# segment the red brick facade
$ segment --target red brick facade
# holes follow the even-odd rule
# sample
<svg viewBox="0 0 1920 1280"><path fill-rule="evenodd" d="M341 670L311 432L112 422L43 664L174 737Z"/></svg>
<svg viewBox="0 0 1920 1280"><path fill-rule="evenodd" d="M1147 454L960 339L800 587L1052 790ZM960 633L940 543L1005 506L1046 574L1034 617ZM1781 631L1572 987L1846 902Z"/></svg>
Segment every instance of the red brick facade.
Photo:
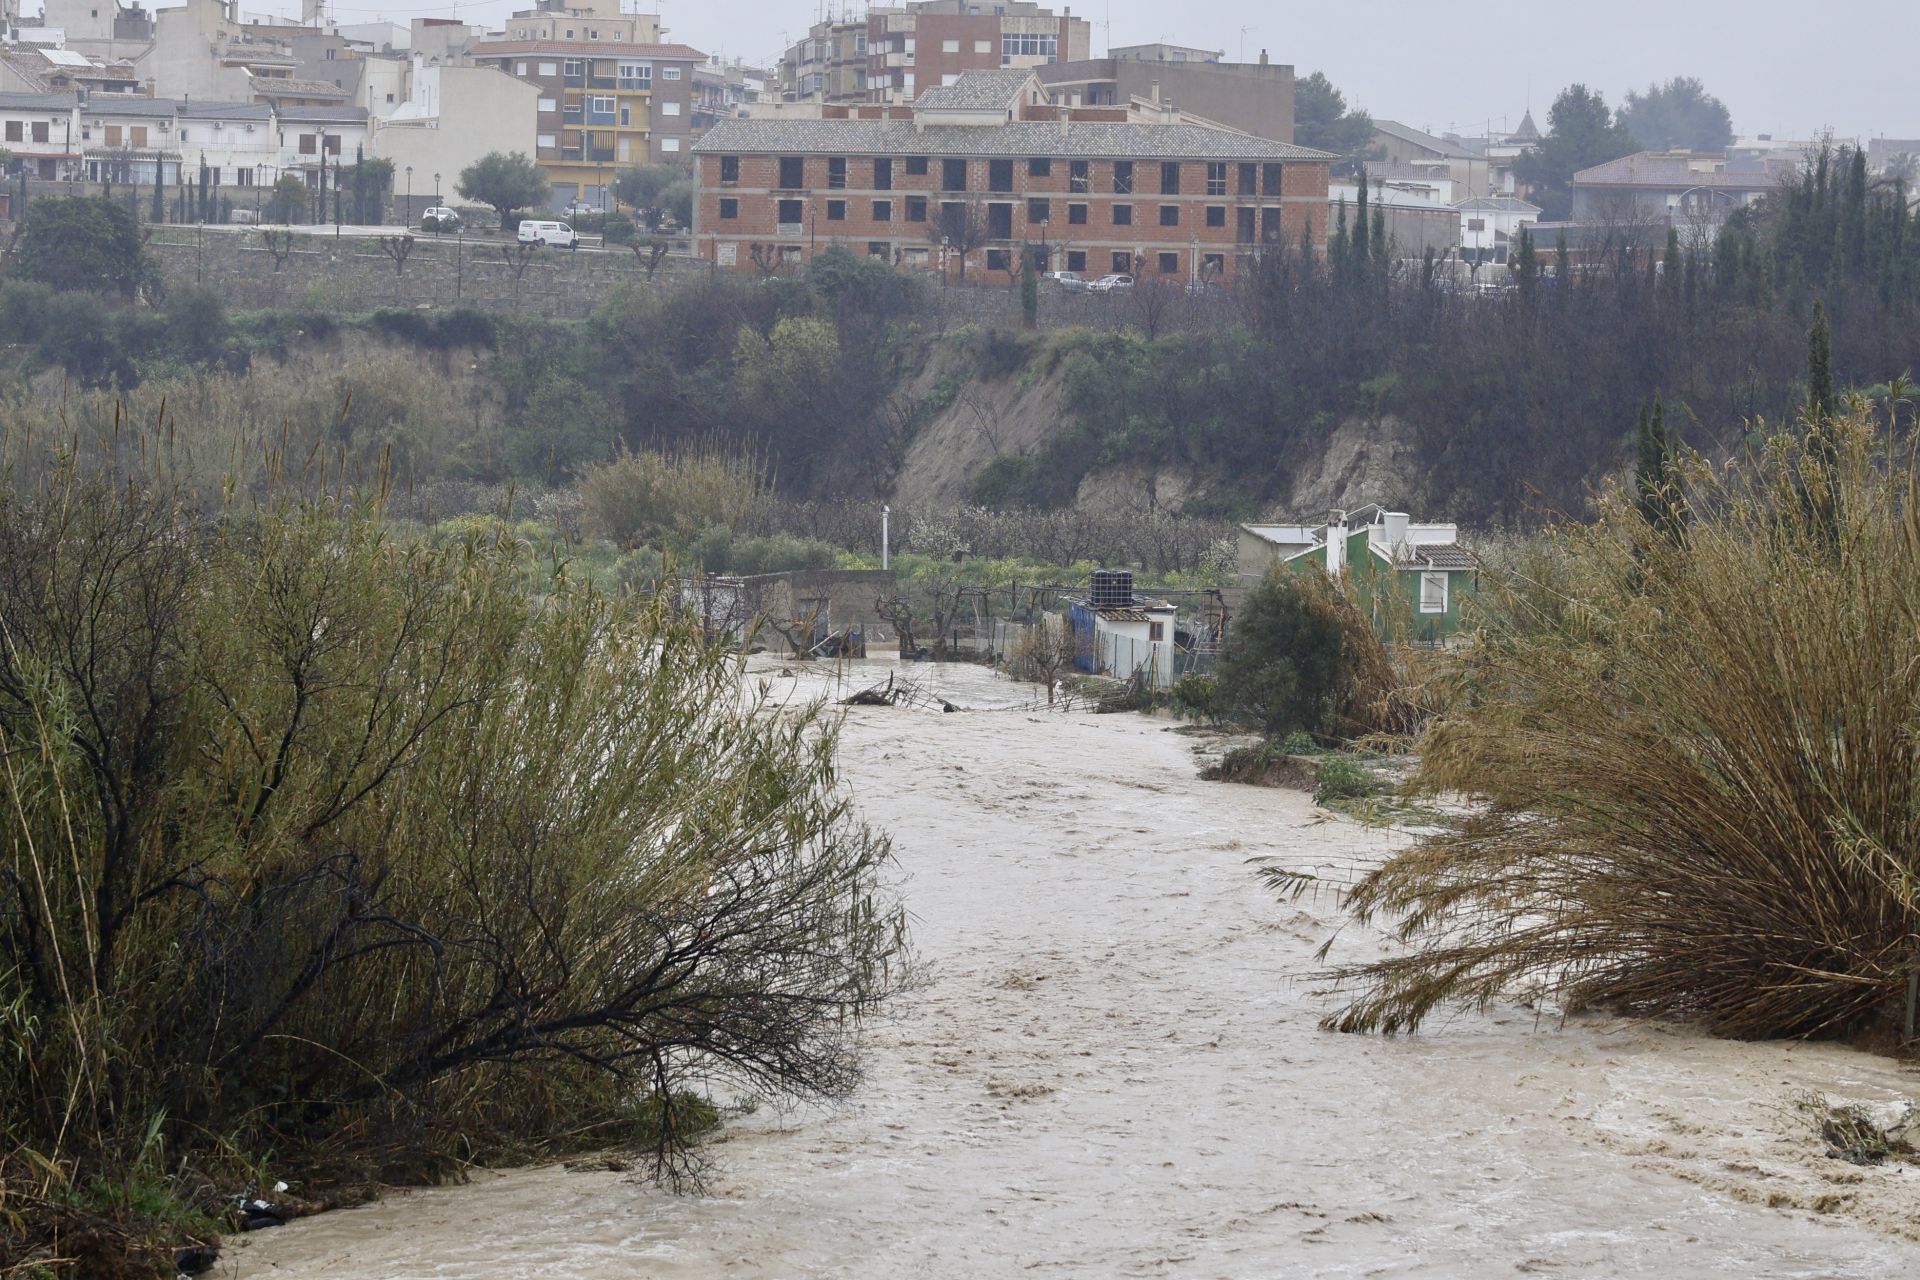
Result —
<svg viewBox="0 0 1920 1280"><path fill-rule="evenodd" d="M1002 269L1015 269L1022 242L1044 258L1044 269L1077 271L1090 278L1113 272L1180 279L1232 279L1262 245L1296 245L1310 231L1316 247L1324 245L1328 212L1328 166L1326 160L1131 160L1043 157L708 154L697 157L696 252L720 265L745 270L776 262L795 263L834 246L907 266L963 275L956 249L939 244L942 217L985 223L986 238L966 254L965 277L986 280Z"/></svg>

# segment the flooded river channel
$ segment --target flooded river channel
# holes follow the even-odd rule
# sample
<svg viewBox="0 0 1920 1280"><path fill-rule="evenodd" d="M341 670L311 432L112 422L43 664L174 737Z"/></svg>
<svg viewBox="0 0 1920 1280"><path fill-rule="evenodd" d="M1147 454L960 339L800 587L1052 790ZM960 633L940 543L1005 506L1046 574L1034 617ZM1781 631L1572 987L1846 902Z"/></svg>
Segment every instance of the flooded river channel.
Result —
<svg viewBox="0 0 1920 1280"><path fill-rule="evenodd" d="M506 1277L1507 1276L1920 1277L1920 1167L1859 1168L1828 1158L1790 1100L1808 1090L1867 1100L1920 1093L1920 1073L1837 1047L1723 1043L1664 1026L1597 1017L1563 1021L1520 1006L1456 1015L1410 1039L1345 1036L1317 1029L1331 1002L1313 986L1314 952L1344 921L1332 897L1281 902L1254 875L1259 858L1337 876L1381 858L1406 837L1324 814L1302 793L1198 781L1190 738L1159 719L1020 709L1033 693L978 668L920 668L965 714L864 707L849 712L842 769L866 817L892 831L925 980L868 1033L869 1078L839 1109L760 1110L725 1131L705 1195L678 1197L614 1173L523 1169L298 1222L234 1249L241 1277L473 1280ZM1345 925L1335 955L1361 958L1387 945L1376 932ZM790 678L768 677L798 697L823 691L826 672ZM860 688L892 664L867 663L847 677Z"/></svg>

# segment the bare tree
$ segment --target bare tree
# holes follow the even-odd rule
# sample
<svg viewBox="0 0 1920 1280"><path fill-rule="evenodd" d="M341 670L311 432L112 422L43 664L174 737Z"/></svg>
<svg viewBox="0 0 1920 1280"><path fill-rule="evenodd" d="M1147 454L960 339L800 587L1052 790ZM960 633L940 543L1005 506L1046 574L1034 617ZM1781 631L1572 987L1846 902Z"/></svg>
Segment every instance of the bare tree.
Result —
<svg viewBox="0 0 1920 1280"><path fill-rule="evenodd" d="M1067 621L1054 614L1042 614L1031 624L1015 647L1013 657L1021 674L1027 679L1044 685L1049 707L1055 704L1057 682L1062 672L1071 669L1080 654L1079 638Z"/></svg>
<svg viewBox="0 0 1920 1280"><path fill-rule="evenodd" d="M962 200L942 202L939 207L939 217L927 224L926 237L932 244L958 256L958 276L961 283L965 282L968 256L990 240L988 219L984 205L977 197L970 196ZM946 278L946 266L942 263L942 278Z"/></svg>
<svg viewBox="0 0 1920 1280"><path fill-rule="evenodd" d="M534 243L501 245L501 255L514 281L514 307L517 312L520 303L522 279L537 254L538 244Z"/></svg>
<svg viewBox="0 0 1920 1280"><path fill-rule="evenodd" d="M645 269L647 279L651 281L654 277L658 268L670 251L671 243L666 237L654 236L643 241L637 238L628 244L637 262Z"/></svg>
<svg viewBox="0 0 1920 1280"><path fill-rule="evenodd" d="M414 248L415 240L411 234L394 236L384 236L379 238L379 243L382 250L394 263L397 277L403 273L405 263Z"/></svg>

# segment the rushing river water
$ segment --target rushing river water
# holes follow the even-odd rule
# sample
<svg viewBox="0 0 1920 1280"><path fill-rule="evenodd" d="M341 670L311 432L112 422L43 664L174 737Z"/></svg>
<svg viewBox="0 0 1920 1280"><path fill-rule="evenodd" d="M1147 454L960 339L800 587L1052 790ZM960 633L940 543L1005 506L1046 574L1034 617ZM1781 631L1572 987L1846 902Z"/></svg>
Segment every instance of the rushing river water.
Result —
<svg viewBox="0 0 1920 1280"><path fill-rule="evenodd" d="M1332 898L1281 903L1254 876L1256 858L1335 875L1378 859L1405 838L1321 814L1302 793L1198 782L1189 739L1156 719L1010 710L1032 693L976 668L919 669L970 714L862 707L849 713L843 770L866 816L893 832L926 981L869 1032L869 1078L844 1108L760 1112L728 1128L705 1196L677 1197L617 1174L519 1170L298 1222L237 1249L242 1277L476 1280L498 1277L1451 1276L1920 1277L1920 1167L1857 1168L1827 1157L1790 1099L1806 1090L1868 1100L1920 1093L1920 1074L1837 1047L1731 1043L1617 1018L1562 1021L1517 1006L1455 1016L1417 1036L1396 1040L1319 1031L1330 1000L1313 989L1314 950L1343 924ZM1386 946L1375 932L1346 926L1335 955L1362 957ZM775 682L801 696L822 691L823 672ZM891 664L870 663L849 677L858 688Z"/></svg>

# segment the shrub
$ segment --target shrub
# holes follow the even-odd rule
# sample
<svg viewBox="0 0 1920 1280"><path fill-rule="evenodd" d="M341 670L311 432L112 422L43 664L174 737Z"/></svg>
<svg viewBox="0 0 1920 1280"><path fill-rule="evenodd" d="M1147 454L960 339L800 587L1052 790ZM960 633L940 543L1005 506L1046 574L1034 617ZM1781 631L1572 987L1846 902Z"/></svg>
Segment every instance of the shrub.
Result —
<svg viewBox="0 0 1920 1280"><path fill-rule="evenodd" d="M1318 731L1328 726L1347 678L1345 639L1340 622L1326 603L1326 591L1319 581L1275 571L1253 590L1232 621L1218 675L1219 695L1226 709L1259 725L1268 735L1277 736L1296 729Z"/></svg>
<svg viewBox="0 0 1920 1280"><path fill-rule="evenodd" d="M1169 692L1169 702L1176 715L1185 718L1203 719L1211 722L1217 719L1218 695L1217 683L1213 678L1196 672L1187 672L1175 681Z"/></svg>
<svg viewBox="0 0 1920 1280"><path fill-rule="evenodd" d="M1912 748L1920 714L1920 477L1910 444L1877 439L1870 422L1857 418L1816 426L1805 441L1779 435L1724 470L1686 458L1668 491L1686 519L1650 522L1626 491L1607 492L1596 526L1558 530L1558 590L1547 601L1527 583L1495 575L1483 580L1481 636L1464 650L1453 678L1464 694L1427 736L1424 783L1486 797L1487 808L1456 832L1428 838L1361 880L1351 899L1358 914L1401 917L1413 953L1343 972L1359 989L1334 1022L1350 1030L1411 1028L1444 1001L1491 1002L1521 984L1537 984L1572 1009L1591 1004L1696 1017L1713 1030L1742 1037L1900 1033L1920 922L1914 832L1920 825L1920 757Z"/></svg>
<svg viewBox="0 0 1920 1280"><path fill-rule="evenodd" d="M0 340L9 343L27 343L36 341L40 337L46 310L53 293L49 286L28 280L10 279L0 284Z"/></svg>
<svg viewBox="0 0 1920 1280"><path fill-rule="evenodd" d="M766 511L769 495L765 474L755 461L714 451L693 451L677 454L625 453L611 462L585 468L580 481L585 521L591 533L627 548L678 538L683 541L716 526L731 533L757 532Z"/></svg>
<svg viewBox="0 0 1920 1280"><path fill-rule="evenodd" d="M1317 754L1320 750L1318 743L1311 735L1303 731L1294 731L1286 736L1282 744L1282 750L1291 755L1306 755Z"/></svg>
<svg viewBox="0 0 1920 1280"><path fill-rule="evenodd" d="M83 292L56 293L46 301L39 336L39 355L47 363L64 369L87 385L105 385L124 370L124 357L116 341L108 310L97 296Z"/></svg>
<svg viewBox="0 0 1920 1280"><path fill-rule="evenodd" d="M719 1071L753 1086L817 1097L844 1096L857 1078L851 1025L890 990L904 938L898 908L878 895L886 842L856 823L833 780L834 727L816 711L770 716L742 702L734 661L658 601L618 602L531 564L515 541L485 535L436 543L398 538L371 512L287 503L204 521L170 494L61 472L29 498L0 501L0 627L9 639L0 721L10 765L0 776L2 862L37 888L0 897L0 1174L28 1148L39 1188L125 1184L155 1150L184 1172L225 1160L230 1183L245 1153L424 1173L615 1124L652 1131L663 1168L675 1170L701 1110L668 1100ZM50 1208L10 1199L4 1232L43 1240ZM133 1216L166 1209L151 1197L116 1208Z"/></svg>
<svg viewBox="0 0 1920 1280"><path fill-rule="evenodd" d="M1320 759L1315 767L1315 784L1314 799L1316 803L1325 804L1337 800L1358 798L1373 794L1380 789L1378 781L1366 767L1352 756L1341 754L1330 754Z"/></svg>
<svg viewBox="0 0 1920 1280"><path fill-rule="evenodd" d="M17 258L22 275L57 289L111 292L130 297L158 281L157 270L147 257L134 214L117 202L91 197L42 197L31 202L22 223Z"/></svg>
<svg viewBox="0 0 1920 1280"><path fill-rule="evenodd" d="M165 313L167 329L177 349L191 360L206 360L215 356L227 337L228 323L224 298L216 290L194 287L174 290L168 299Z"/></svg>

